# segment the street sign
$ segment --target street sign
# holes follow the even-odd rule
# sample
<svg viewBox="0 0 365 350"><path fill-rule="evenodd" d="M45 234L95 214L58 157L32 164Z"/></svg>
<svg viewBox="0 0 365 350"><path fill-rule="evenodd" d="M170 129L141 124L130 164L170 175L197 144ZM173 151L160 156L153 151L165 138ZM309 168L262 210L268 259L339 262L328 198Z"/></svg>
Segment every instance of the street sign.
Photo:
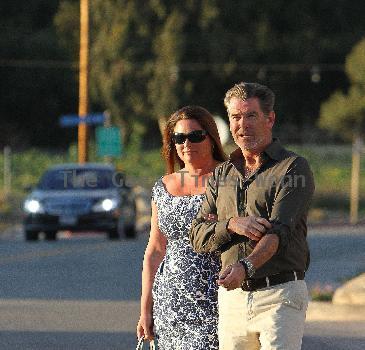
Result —
<svg viewBox="0 0 365 350"><path fill-rule="evenodd" d="M81 117L75 114L76 115L64 115L59 118L59 125L62 127L73 127L77 126L81 123L84 123L88 125L94 125L103 124L105 120L105 115L102 113L96 113L92 114L89 114L84 117Z"/></svg>
<svg viewBox="0 0 365 350"><path fill-rule="evenodd" d="M100 126L96 128L96 139L97 151L98 155L102 157L107 156L112 156L117 157L121 156L122 151L122 147L120 129L117 127L100 127Z"/></svg>
<svg viewBox="0 0 365 350"><path fill-rule="evenodd" d="M91 125L103 124L105 120L105 115L102 113L95 113L93 114L88 114L85 119L86 124Z"/></svg>

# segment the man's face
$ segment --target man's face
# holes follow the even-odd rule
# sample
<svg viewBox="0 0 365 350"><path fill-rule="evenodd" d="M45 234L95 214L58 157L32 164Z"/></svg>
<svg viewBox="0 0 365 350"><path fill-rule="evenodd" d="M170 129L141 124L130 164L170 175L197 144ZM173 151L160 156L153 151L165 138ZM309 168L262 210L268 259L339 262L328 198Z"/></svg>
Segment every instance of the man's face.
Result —
<svg viewBox="0 0 365 350"><path fill-rule="evenodd" d="M267 146L271 142L272 136L272 128L275 120L275 116L274 112L270 112L266 117L261 109L258 98L250 98L245 101L236 97L232 97L228 105L228 113L230 125L230 129L235 142L242 150L250 151L252 152L257 151L261 152L263 148Z"/></svg>

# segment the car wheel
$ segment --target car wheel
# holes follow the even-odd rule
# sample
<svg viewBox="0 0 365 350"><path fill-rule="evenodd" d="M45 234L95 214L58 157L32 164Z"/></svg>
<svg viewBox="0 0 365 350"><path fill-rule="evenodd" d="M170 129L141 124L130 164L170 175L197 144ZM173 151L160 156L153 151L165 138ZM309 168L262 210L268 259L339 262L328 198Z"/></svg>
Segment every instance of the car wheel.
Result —
<svg viewBox="0 0 365 350"><path fill-rule="evenodd" d="M37 241L39 237L39 233L36 231L30 231L26 230L25 233L25 237L26 241Z"/></svg>
<svg viewBox="0 0 365 350"><path fill-rule="evenodd" d="M125 227L124 234L125 232L125 237L128 238L135 238L136 236L136 229L134 225L129 226Z"/></svg>
<svg viewBox="0 0 365 350"><path fill-rule="evenodd" d="M108 231L108 236L109 240L119 240L120 238L120 237L119 233L117 229L113 229Z"/></svg>
<svg viewBox="0 0 365 350"><path fill-rule="evenodd" d="M45 239L48 241L53 241L57 240L57 231L46 231L45 234Z"/></svg>

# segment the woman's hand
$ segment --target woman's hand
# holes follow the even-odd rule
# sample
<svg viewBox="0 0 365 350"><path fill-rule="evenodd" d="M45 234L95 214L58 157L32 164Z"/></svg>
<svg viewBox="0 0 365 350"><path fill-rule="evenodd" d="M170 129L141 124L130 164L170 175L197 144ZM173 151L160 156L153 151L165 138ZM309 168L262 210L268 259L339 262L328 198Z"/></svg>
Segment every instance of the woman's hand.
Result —
<svg viewBox="0 0 365 350"><path fill-rule="evenodd" d="M205 221L207 221L211 223L219 221L218 220L218 216L215 214L210 213L208 214L203 217Z"/></svg>
<svg viewBox="0 0 365 350"><path fill-rule="evenodd" d="M152 340L154 339L153 326L153 320L152 313L149 314L141 315L137 325L137 329L136 334L137 332L137 338L140 339L143 335L146 340Z"/></svg>

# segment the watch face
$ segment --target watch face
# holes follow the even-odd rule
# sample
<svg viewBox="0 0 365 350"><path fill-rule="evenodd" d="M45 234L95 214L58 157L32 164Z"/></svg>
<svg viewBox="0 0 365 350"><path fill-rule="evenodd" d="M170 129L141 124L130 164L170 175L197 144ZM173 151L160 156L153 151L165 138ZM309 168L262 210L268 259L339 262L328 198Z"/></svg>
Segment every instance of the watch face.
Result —
<svg viewBox="0 0 365 350"><path fill-rule="evenodd" d="M242 259L238 261L243 265L243 266L245 270L246 274L248 277L252 277L255 274L256 270L253 264L247 259Z"/></svg>

